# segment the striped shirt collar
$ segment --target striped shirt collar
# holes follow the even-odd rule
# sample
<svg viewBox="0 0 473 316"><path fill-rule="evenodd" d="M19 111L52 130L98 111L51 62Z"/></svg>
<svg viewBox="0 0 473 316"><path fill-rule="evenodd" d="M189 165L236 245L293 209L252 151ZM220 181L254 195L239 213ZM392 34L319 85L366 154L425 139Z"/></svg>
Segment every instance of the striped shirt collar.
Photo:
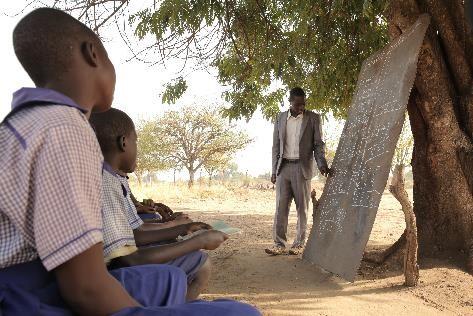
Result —
<svg viewBox="0 0 473 316"><path fill-rule="evenodd" d="M56 104L63 105L76 108L84 113L88 112L88 111L79 106L75 101L63 94L54 90L45 88L22 88L14 92L11 107L12 105L12 112L31 105L46 104Z"/></svg>

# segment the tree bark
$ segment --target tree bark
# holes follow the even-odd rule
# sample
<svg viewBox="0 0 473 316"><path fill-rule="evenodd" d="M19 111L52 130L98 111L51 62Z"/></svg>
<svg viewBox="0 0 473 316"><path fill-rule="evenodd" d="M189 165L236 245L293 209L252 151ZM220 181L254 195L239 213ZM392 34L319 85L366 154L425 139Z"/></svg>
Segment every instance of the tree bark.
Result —
<svg viewBox="0 0 473 316"><path fill-rule="evenodd" d="M142 173L140 172L136 172L136 171L134 172L137 178L137 180L140 187L142 184Z"/></svg>
<svg viewBox="0 0 473 316"><path fill-rule="evenodd" d="M405 249L406 241L406 230L400 237L396 242L386 249L380 251L376 250L363 253L363 260L371 262L378 264L382 264L387 260L394 256L396 259L400 255L403 249Z"/></svg>
<svg viewBox="0 0 473 316"><path fill-rule="evenodd" d="M195 174L195 170L188 170L189 172L189 176L188 187L191 188L194 184Z"/></svg>
<svg viewBox="0 0 473 316"><path fill-rule="evenodd" d="M463 8L462 0L392 0L387 14L391 38L395 38L414 22L421 13L429 13L433 18L420 52L415 86L410 98L408 109L414 140L414 148L412 162L414 182L414 210L417 220L419 248L420 254L430 255L470 248L473 243L473 190L472 186L473 170L469 156L473 158L473 121L473 104L471 95L473 51L471 50L473 38L462 12L455 11Z"/></svg>
<svg viewBox="0 0 473 316"><path fill-rule="evenodd" d="M404 165L396 165L393 174L393 176L389 190L402 206L402 210L405 216L406 227L405 232L406 241L404 257L404 265L405 285L410 286L416 286L419 278L419 268L417 262L417 254L418 248L416 219L411 202L410 202L409 197L405 189L404 172Z"/></svg>

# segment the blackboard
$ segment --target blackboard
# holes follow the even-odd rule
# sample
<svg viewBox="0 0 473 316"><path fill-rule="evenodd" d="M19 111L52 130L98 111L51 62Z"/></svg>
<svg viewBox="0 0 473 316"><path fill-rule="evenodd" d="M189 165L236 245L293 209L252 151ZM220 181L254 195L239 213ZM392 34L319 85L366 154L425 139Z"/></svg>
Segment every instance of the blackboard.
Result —
<svg viewBox="0 0 473 316"><path fill-rule="evenodd" d="M430 20L429 15L422 15L414 24L393 42L364 61L359 76L356 90L340 140L332 166L334 175L328 179L314 215L314 223L303 255L304 259L340 276L349 281L353 281L358 268L374 222L379 204L386 185L396 144L401 131L409 95L415 78L418 55Z"/></svg>

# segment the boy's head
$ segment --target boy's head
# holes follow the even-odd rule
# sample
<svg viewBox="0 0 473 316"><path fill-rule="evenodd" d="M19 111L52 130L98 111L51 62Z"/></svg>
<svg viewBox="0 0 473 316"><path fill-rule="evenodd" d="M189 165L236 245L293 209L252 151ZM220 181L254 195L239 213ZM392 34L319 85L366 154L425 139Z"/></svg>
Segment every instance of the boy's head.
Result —
<svg viewBox="0 0 473 316"><path fill-rule="evenodd" d="M108 163L115 164L122 172L130 173L134 171L136 167L137 147L137 137L134 124L131 118L124 112L114 108L112 108L107 111L102 113L93 113L91 116L89 121L94 129L105 159Z"/></svg>
<svg viewBox="0 0 473 316"><path fill-rule="evenodd" d="M13 44L16 56L36 86L50 88L59 87L67 91L71 91L80 87L86 87L88 102L96 112L106 110L111 107L115 85L115 70L109 59L106 51L97 35L85 25L66 13L56 9L48 8L40 8L31 12L21 19L13 31Z"/></svg>
<svg viewBox="0 0 473 316"><path fill-rule="evenodd" d="M297 115L303 112L305 108L305 93L303 89L299 87L295 87L290 90L289 101L291 106L291 110L297 114Z"/></svg>

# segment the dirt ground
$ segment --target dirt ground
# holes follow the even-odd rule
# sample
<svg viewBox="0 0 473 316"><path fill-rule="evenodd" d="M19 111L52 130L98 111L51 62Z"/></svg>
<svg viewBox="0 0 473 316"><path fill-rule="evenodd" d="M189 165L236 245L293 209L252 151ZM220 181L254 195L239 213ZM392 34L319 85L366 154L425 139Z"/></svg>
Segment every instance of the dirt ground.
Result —
<svg viewBox="0 0 473 316"><path fill-rule="evenodd" d="M210 223L216 220L223 220L231 226L240 228L241 232L233 235L222 247L209 253L213 264L213 274L205 299L224 298L232 298L248 302L255 305L266 315L437 315L473 315L473 278L448 260L424 260L420 262L420 282L416 288L403 287L403 276L399 265L375 267L364 262L354 283L350 283L294 256L269 256L264 253L264 248L272 244L271 236L275 198L274 190L239 189L230 191L214 192L200 190L197 194L158 192L151 187L138 193L142 197L146 195L169 205L176 211L183 211L189 214L193 219ZM391 245L404 231L404 219L399 204L389 193L385 191L367 249L379 249ZM296 216L294 205L291 211L288 231L290 240L294 239ZM309 231L312 224L312 217L309 213Z"/></svg>

